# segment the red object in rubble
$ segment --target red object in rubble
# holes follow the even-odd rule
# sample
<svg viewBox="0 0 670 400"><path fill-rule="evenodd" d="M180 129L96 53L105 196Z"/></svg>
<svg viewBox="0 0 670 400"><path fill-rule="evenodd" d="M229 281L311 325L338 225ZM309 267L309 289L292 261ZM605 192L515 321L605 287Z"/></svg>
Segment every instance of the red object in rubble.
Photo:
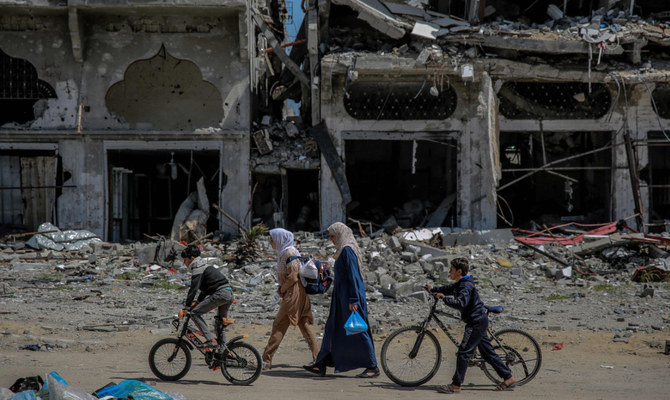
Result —
<svg viewBox="0 0 670 400"><path fill-rule="evenodd" d="M613 222L607 224L589 225L573 223L556 226L546 229L540 232L535 232L518 229L512 229L515 231L528 234L528 236L518 237L516 239L524 243L529 244L539 245L547 243L559 243L565 245L570 245L583 242L584 236L587 235L603 235L613 233L617 231L617 222ZM570 225L589 227L598 226L596 228L584 233L571 237L556 237L551 234L552 230L558 229Z"/></svg>
<svg viewBox="0 0 670 400"><path fill-rule="evenodd" d="M564 347L565 343L566 342L561 342L561 343L554 345L552 348L553 351L560 350Z"/></svg>

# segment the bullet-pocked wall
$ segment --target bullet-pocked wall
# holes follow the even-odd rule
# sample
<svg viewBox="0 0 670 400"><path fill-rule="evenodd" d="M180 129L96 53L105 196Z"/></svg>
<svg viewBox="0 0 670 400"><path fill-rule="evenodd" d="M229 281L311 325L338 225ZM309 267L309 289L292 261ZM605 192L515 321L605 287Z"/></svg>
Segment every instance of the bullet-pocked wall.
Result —
<svg viewBox="0 0 670 400"><path fill-rule="evenodd" d="M246 39L246 19L243 3L196 1L183 5L157 3L136 8L134 2L118 4L100 1L72 5L17 2L1 5L0 38L3 88L14 82L33 85L35 90L13 94L2 103L22 112L2 114L0 133L0 157L19 156L39 144L52 147L59 158L57 185L61 191L54 201L52 222L63 228L85 228L108 239L112 220L113 191L111 169L115 160L132 164L134 155L143 154L153 164L136 171L139 181L165 175L165 166L176 165L179 182L185 182L179 198L173 198L173 215L160 217L171 218L201 176L208 180L208 196L234 217L243 217L249 200L248 136L250 116L249 68ZM225 231L237 232L237 226L220 219L217 226ZM109 150L129 153L128 157L109 160ZM171 152L178 153L171 164Z"/></svg>
<svg viewBox="0 0 670 400"><path fill-rule="evenodd" d="M415 70L413 61L379 56L357 57L355 64L341 55L324 57L321 75L329 78L322 81L321 114L344 165L352 200L349 204L344 204L341 192L326 161L322 160L321 192L322 212L322 226L349 218L359 218L379 226L396 224L401 227L422 226L455 226L485 228L495 227L495 202L489 189L497 178L495 162L497 150L491 146L497 139L495 122L490 118L492 95L482 96L483 87L492 94L490 80L485 77L476 82L465 82L445 70L437 71Z"/></svg>
<svg viewBox="0 0 670 400"><path fill-rule="evenodd" d="M176 11L155 15L101 15L90 12L83 13L85 29L90 32L85 49L84 79L87 91L104 95L83 98L86 108L83 122L92 129L148 129L185 131L200 129L248 129L249 120L248 65L240 58L239 10L221 11L221 16L209 10L210 16L199 15L207 11L193 11L176 16Z"/></svg>

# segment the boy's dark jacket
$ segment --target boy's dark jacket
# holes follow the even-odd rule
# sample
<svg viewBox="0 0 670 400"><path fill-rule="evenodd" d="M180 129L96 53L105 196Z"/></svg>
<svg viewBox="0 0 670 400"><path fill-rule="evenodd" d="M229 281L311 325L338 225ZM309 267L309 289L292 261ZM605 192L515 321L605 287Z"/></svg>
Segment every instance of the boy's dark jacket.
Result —
<svg viewBox="0 0 670 400"><path fill-rule="evenodd" d="M486 310L484 304L481 300L475 287L474 281L471 276L467 275L454 284L431 288L431 292L437 292L445 294L444 300L445 304L460 311L462 320L467 323L470 323L486 317Z"/></svg>
<svg viewBox="0 0 670 400"><path fill-rule="evenodd" d="M197 256L192 262L189 268L191 270L192 274L191 282L188 294L184 304L188 308L195 298L197 292L200 291L197 302L201 302L205 297L214 293L220 286L227 285L229 282L227 278L213 266L209 266L205 260Z"/></svg>

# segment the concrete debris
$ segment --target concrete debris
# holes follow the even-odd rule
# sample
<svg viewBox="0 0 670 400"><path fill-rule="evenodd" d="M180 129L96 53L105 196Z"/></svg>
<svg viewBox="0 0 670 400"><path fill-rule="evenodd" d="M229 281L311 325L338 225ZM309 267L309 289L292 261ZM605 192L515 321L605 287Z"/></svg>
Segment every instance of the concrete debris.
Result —
<svg viewBox="0 0 670 400"><path fill-rule="evenodd" d="M422 38L431 39L437 39L440 32L440 26L427 22L423 22L419 21L415 24L411 34Z"/></svg>
<svg viewBox="0 0 670 400"><path fill-rule="evenodd" d="M260 154L263 155L270 153L273 149L272 143L270 139L269 131L266 129L260 129L262 130L255 131L252 136Z"/></svg>
<svg viewBox="0 0 670 400"><path fill-rule="evenodd" d="M496 231L462 233L478 239L478 243L453 242L439 248L427 244L433 234L449 237L455 235L437 229L409 231L375 238L358 238L365 260L363 272L371 305L376 314L410 315L428 299L421 288L426 282L449 283L449 261L456 257L468 258L481 295L488 304L501 303L512 311L508 322L498 321L504 325L523 319L529 328L547 328L544 316L552 313L552 323L581 321L594 329L618 329L617 318L601 310L611 296L616 303L616 315L636 314L637 329L650 329L664 325L651 310L661 308L670 298L667 286L655 284L654 275L640 272L639 265L664 265L668 258L653 259L643 243L631 253L605 256L603 251L584 260L589 267L587 272L566 246L554 243L542 244L542 251L570 261L573 266L557 266L549 259L510 240L507 234ZM14 249L16 243L0 244L0 254L12 257L0 259L0 293L4 310L13 315L32 315L27 309L45 301L53 324L60 326L59 317L74 329L101 332L111 332L166 325L165 310L176 309L185 294L190 278L180 260L155 261L162 248L169 248L172 242L160 240L155 243L102 244L74 251L62 252L52 251L39 262L31 261L41 257L39 250ZM266 235L256 238L260 250L256 258L238 267L234 256L239 242L219 242L208 240L202 245L203 256L228 277L240 303L231 311L243 323L270 323L279 304L274 267L274 253ZM295 232L299 249L333 265L334 246L328 240L308 232ZM315 314L321 323L327 314L329 294L312 297ZM103 309L107 321L92 323L88 316ZM636 273L640 287L636 290L631 281ZM561 302L556 312L552 311L554 302ZM574 306L574 310L564 313L565 306ZM380 329L384 329L384 322L379 320Z"/></svg>

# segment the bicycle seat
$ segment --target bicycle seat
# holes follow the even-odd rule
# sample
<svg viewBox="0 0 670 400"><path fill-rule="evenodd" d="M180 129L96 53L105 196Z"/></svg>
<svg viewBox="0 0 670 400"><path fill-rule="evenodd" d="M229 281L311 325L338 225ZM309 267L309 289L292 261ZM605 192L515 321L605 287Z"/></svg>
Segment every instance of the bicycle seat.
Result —
<svg viewBox="0 0 670 400"><path fill-rule="evenodd" d="M485 306L488 311L494 313L501 313L503 310L503 306L499 305L497 306Z"/></svg>

